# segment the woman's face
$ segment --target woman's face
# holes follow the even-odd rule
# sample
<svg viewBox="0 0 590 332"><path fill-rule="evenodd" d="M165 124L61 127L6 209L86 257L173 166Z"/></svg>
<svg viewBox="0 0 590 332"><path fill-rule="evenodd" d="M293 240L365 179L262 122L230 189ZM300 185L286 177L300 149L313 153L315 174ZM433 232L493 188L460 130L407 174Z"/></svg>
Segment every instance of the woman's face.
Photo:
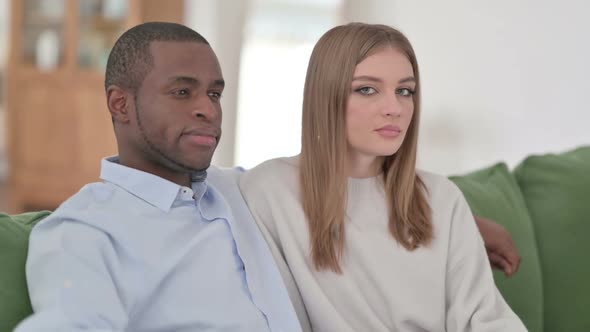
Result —
<svg viewBox="0 0 590 332"><path fill-rule="evenodd" d="M364 165L374 165L380 157L389 156L395 154L402 144L410 124L414 109L413 97L416 86L412 65L406 55L391 47L386 47L375 52L357 65L354 73L346 113L346 123L348 147L349 154L348 159L354 162L360 162Z"/></svg>

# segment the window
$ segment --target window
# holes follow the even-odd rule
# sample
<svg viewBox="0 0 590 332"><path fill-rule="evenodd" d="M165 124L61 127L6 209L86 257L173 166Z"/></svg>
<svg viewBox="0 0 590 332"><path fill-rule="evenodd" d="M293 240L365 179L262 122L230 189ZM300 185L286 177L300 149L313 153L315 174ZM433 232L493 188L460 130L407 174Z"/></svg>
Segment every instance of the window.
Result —
<svg viewBox="0 0 590 332"><path fill-rule="evenodd" d="M301 113L304 81L309 57L315 43L321 35L338 23L340 10L340 0L303 1L299 0L263 0L253 2L251 14L246 24L246 33L242 53L239 89L235 159L237 165L250 168L265 160L277 157L294 155L300 153Z"/></svg>

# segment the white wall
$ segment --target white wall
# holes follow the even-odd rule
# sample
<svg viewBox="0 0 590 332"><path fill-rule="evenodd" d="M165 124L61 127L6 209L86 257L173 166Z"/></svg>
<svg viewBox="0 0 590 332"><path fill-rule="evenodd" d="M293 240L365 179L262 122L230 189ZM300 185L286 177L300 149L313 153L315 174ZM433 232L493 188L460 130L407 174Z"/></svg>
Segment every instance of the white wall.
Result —
<svg viewBox="0 0 590 332"><path fill-rule="evenodd" d="M419 1L396 1L389 23L403 30L412 42L417 53L423 80L423 116L419 163L421 167L446 174L463 172L501 160L513 167L524 157L533 153L560 152L590 142L590 2L582 0L526 0L514 1L423 0Z"/></svg>
<svg viewBox="0 0 590 332"><path fill-rule="evenodd" d="M419 156L419 167L445 174L463 173L503 160L513 168L526 156L536 153L559 152L590 143L590 111L587 105L590 97L590 19L590 2L582 0L521 0L517 1L429 0L404 1L384 0L342 0L342 22L357 21L388 24L398 27L408 35L417 52L423 80L423 110ZM256 155L278 156L292 153L300 141L296 133L301 122L291 120L268 124L269 117L255 118L255 113L248 113L249 122L259 123L258 128L242 128L237 137L245 137L254 130L262 131L280 124L281 132L266 131L268 143L247 144L244 138L237 147L238 162L249 156L252 160L246 166L262 161ZM272 80L274 86L286 87L300 76L285 78L286 68ZM285 115L284 119L299 119L299 110L291 114L277 102L275 106L270 106L271 111ZM293 144L285 144L284 152L277 152L276 143L286 139L291 139ZM242 68L242 74L256 72L261 68ZM238 118L243 118L248 109L241 109ZM298 91L291 91L294 96L302 93L302 84ZM290 103L301 98L293 98L282 103ZM259 101L255 104L263 109L265 104ZM254 90L263 95L267 89Z"/></svg>

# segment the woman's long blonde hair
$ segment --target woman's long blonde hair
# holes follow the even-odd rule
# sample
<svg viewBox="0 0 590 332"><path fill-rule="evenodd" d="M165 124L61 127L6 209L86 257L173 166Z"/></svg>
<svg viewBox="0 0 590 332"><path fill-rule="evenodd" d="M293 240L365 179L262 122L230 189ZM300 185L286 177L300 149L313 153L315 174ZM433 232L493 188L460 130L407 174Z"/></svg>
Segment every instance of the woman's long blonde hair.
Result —
<svg viewBox="0 0 590 332"><path fill-rule="evenodd" d="M417 60L411 44L401 32L389 26L357 23L352 23L333 28L323 35L313 49L307 72L304 91L302 127L302 149L300 157L300 181L302 205L308 221L312 260L317 269L328 269L341 274L340 260L344 251L347 192L347 176L345 172L345 163L347 151L346 107L356 66L368 56L385 47L393 47L406 55L411 63L416 81L416 92L413 97L414 108L413 117L403 143L397 153L384 159L382 167L386 195L389 207L389 230L394 239L407 249L412 250L429 243L433 236L430 207L427 201L425 186L415 171L420 109L420 82Z"/></svg>

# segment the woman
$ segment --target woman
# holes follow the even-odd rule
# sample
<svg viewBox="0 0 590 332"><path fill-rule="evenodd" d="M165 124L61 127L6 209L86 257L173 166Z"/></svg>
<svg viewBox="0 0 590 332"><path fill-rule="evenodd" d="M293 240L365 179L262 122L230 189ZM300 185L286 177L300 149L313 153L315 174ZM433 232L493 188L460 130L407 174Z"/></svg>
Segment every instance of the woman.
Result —
<svg viewBox="0 0 590 332"><path fill-rule="evenodd" d="M466 202L458 189L447 178L415 169L420 109L420 82L416 57L408 40L399 31L386 26L354 23L330 29L316 44L309 63L304 92L301 155L267 161L243 175L239 185L253 215L271 246L304 326L308 317L313 331L526 331L525 327L505 302L495 286L483 243Z"/></svg>

